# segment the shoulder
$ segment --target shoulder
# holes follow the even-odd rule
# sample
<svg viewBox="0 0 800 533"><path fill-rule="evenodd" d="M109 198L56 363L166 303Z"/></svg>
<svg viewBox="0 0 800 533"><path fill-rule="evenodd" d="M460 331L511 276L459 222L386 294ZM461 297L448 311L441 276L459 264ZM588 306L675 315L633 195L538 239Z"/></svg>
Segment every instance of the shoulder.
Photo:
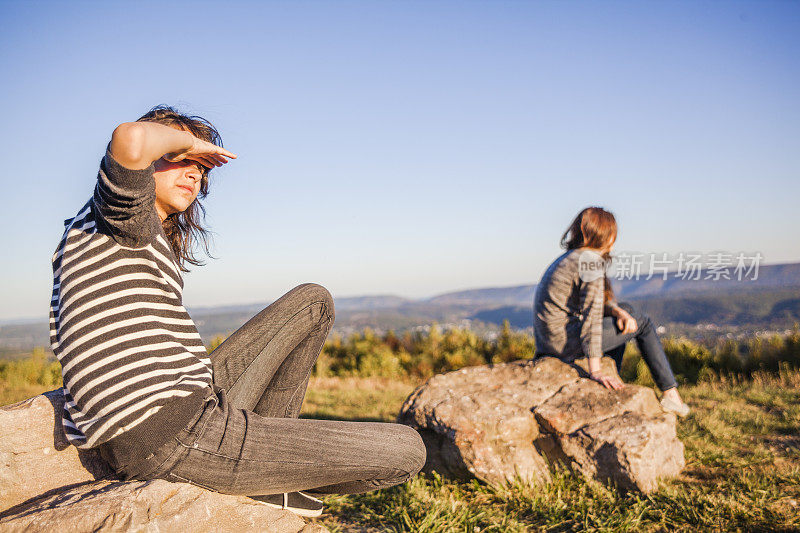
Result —
<svg viewBox="0 0 800 533"><path fill-rule="evenodd" d="M97 252L105 250L105 247L97 247L109 239L98 231L97 220L90 199L79 211L76 215L63 221L63 232L61 237L52 257L54 268L59 266L64 262L66 257L74 258L90 250Z"/></svg>
<svg viewBox="0 0 800 533"><path fill-rule="evenodd" d="M574 250L567 250L554 260L547 268L542 276L540 283L537 286L536 291L542 298L546 294L552 295L557 294L566 297L569 291L571 286L575 284L578 274L577 263L573 261Z"/></svg>
<svg viewBox="0 0 800 533"><path fill-rule="evenodd" d="M574 254L574 260L580 283L586 285L603 285L607 265L604 257L594 249L583 248L576 250L577 254Z"/></svg>
<svg viewBox="0 0 800 533"><path fill-rule="evenodd" d="M567 251L555 261L548 270L549 277L561 280L582 286L589 284L600 284L604 278L605 268L605 261L602 255L595 250L587 248L578 248Z"/></svg>
<svg viewBox="0 0 800 533"><path fill-rule="evenodd" d="M572 250L568 250L554 260L548 270L552 272L573 272L577 273L581 249L573 249Z"/></svg>

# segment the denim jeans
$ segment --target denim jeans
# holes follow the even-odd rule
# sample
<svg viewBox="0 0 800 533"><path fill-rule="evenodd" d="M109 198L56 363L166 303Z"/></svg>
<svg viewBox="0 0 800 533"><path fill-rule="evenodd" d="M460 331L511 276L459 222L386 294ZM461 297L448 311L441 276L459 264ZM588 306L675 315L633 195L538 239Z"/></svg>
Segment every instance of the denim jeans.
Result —
<svg viewBox="0 0 800 533"><path fill-rule="evenodd" d="M306 490L317 493L360 493L399 484L413 477L424 465L426 454L422 439L413 428L395 423L336 421L298 418L312 369L334 320L333 300L327 290L316 284L306 284L297 287L260 312L224 341L210 356L213 368L214 393L208 396L202 410L172 441L158 449L149 457L135 479L161 478L177 482L186 482L226 494L259 495Z"/></svg>
<svg viewBox="0 0 800 533"><path fill-rule="evenodd" d="M651 373L658 387L663 391L675 387L677 384L662 345L658 337L650 317L627 303L619 301L618 305L632 315L637 323L637 330L632 333L622 334L616 324L616 317L608 316L603 317L602 349L605 355L613 358L619 371L627 342L631 339L635 339L640 352Z"/></svg>

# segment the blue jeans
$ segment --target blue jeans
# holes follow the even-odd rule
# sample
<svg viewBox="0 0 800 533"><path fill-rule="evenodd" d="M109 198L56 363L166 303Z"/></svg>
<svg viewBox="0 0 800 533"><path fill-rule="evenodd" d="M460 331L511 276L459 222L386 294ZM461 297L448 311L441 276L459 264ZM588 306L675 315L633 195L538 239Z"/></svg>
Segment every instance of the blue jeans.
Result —
<svg viewBox="0 0 800 533"><path fill-rule="evenodd" d="M602 349L605 355L614 359L618 371L620 370L625 347L629 340L635 339L640 352L651 373L658 387L663 391L678 386L654 325L648 316L624 301L617 304L633 316L637 323L637 329L634 333L622 334L616 324L617 318L612 316L603 316Z"/></svg>

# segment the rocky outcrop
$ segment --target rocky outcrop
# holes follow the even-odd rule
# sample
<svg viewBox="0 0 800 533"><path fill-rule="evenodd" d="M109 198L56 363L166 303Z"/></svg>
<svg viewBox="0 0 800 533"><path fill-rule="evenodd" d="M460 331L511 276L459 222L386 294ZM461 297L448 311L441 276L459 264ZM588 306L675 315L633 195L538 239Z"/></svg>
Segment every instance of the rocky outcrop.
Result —
<svg viewBox="0 0 800 533"><path fill-rule="evenodd" d="M10 507L53 489L101 479L115 478L114 473L95 450L80 451L66 440L61 422L64 400L63 389L57 389L15 404L0 407L0 426L3 430L0 440L0 510Z"/></svg>
<svg viewBox="0 0 800 533"><path fill-rule="evenodd" d="M158 532L173 532L177 533L209 531L286 533L292 532L315 533L327 531L323 526L305 523L303 519L291 512L268 507L244 496L232 496L208 491L193 485L156 479L148 481L103 481L86 483L75 487L45 495L0 514L0 530L7 532L93 531Z"/></svg>
<svg viewBox="0 0 800 533"><path fill-rule="evenodd" d="M328 531L322 525L304 523L303 519L293 513L272 508L244 496L232 496L209 491L193 485L160 480L123 482L119 480L103 459L93 450L79 451L66 441L61 424L61 415L64 400L62 388L15 404L0 407L0 531L46 532L67 529L71 531L152 531L184 533L212 531L229 532L265 531L278 533L313 532Z"/></svg>
<svg viewBox="0 0 800 533"><path fill-rule="evenodd" d="M550 479L550 462L563 463L589 477L644 492L654 490L659 479L676 476L685 465L683 444L677 439L675 416L662 411L652 389L629 384L619 391L610 390L588 378L584 368L547 357L534 361L526 360L503 364L467 368L434 377L414 391L405 402L398 416L398 422L410 425L420 431L428 451L427 471L433 470L457 478L477 478L493 483L511 480L517 475L526 482L535 483ZM602 365L606 373L615 373L613 362L605 357Z"/></svg>

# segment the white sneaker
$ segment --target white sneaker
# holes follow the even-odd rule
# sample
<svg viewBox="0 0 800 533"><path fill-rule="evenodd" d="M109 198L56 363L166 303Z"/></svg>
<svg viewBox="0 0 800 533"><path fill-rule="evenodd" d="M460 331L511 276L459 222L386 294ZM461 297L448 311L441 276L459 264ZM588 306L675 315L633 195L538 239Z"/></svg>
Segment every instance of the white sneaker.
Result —
<svg viewBox="0 0 800 533"><path fill-rule="evenodd" d="M685 417L690 413L690 409L688 405L682 402L677 402L671 399L666 397L661 400L660 404L665 411L673 413L680 417Z"/></svg>

